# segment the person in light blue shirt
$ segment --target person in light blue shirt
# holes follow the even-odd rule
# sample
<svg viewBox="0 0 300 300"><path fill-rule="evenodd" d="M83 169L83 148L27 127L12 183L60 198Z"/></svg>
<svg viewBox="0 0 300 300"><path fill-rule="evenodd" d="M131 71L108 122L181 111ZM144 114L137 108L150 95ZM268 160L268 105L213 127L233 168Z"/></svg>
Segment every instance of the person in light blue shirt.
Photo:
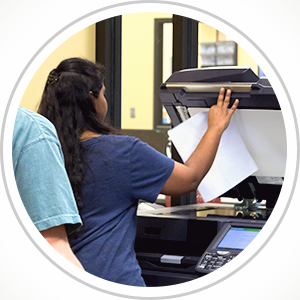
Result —
<svg viewBox="0 0 300 300"><path fill-rule="evenodd" d="M51 245L74 264L83 268L71 250L67 236L81 226L82 222L80 218L72 190L64 165L64 160L59 140L58 139L55 128L47 119L40 115L25 108L20 106L17 113L13 132L12 153L14 174L19 193L23 203L31 219L36 227Z"/></svg>

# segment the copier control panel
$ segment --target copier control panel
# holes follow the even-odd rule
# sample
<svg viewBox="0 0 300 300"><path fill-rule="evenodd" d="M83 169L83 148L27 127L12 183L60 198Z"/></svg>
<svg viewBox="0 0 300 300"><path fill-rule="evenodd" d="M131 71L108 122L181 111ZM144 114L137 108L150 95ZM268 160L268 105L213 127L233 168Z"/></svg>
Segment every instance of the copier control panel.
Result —
<svg viewBox="0 0 300 300"><path fill-rule="evenodd" d="M249 225L245 226L245 224L234 224L226 223L222 228L204 253L201 257L197 264L195 268L196 272L206 274L211 272L223 266L234 258L250 244L260 231L262 229L262 225Z"/></svg>

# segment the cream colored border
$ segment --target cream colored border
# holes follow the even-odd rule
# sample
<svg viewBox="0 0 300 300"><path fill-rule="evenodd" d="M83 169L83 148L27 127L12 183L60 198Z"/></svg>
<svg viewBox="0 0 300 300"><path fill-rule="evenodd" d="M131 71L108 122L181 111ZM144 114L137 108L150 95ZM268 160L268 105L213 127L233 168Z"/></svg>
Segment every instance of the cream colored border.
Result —
<svg viewBox="0 0 300 300"><path fill-rule="evenodd" d="M300 292L295 279L298 263L292 259L291 254L296 254L299 225L298 216L299 206L297 198L299 192L295 184L298 177L298 163L296 159L296 149L299 131L296 116L298 111L297 90L299 79L299 64L296 44L298 23L294 15L297 7L290 1L285 1L283 5L268 0L263 3L256 1L183 1L179 2L165 1L151 1L158 4L146 4L142 1L122 2L102 1L100 10L98 1L71 1L63 3L51 0L44 5L37 1L20 2L17 6L7 4L4 19L10 26L2 27L6 44L2 47L0 79L3 100L0 105L2 114L1 141L4 145L4 153L1 157L1 174L3 183L1 187L2 203L0 214L0 230L2 239L1 260L1 287L0 295L10 299L104 299L116 298L135 299L151 298L172 299L183 298L196 299L253 299L257 298L276 299L283 299L287 294L295 296ZM225 32L243 46L258 62L266 72L276 90L282 105L288 133L288 170L282 195L273 215L259 239L232 263L212 274L194 282L170 288L149 288L145 289L122 287L96 279L89 275L79 272L54 253L50 251L38 235L29 221L22 207L14 184L11 165L11 136L14 117L19 100L29 79L44 58L61 42L78 30L102 18L139 10L168 11L201 20ZM23 13L29 10L30 14L25 18ZM90 15L94 10L98 10L98 14ZM32 56L40 49L38 56ZM289 37L291 30L295 36ZM52 42L46 40L53 36ZM40 48L46 43L48 47Z"/></svg>

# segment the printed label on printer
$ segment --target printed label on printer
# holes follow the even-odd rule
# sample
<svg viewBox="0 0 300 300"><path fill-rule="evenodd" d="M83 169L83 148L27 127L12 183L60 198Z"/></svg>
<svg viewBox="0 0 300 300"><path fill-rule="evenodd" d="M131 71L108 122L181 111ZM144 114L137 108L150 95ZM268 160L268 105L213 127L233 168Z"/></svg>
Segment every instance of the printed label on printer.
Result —
<svg viewBox="0 0 300 300"><path fill-rule="evenodd" d="M283 177L279 177L263 176L256 176L257 180L260 184L273 184L282 185L284 180L284 178Z"/></svg>

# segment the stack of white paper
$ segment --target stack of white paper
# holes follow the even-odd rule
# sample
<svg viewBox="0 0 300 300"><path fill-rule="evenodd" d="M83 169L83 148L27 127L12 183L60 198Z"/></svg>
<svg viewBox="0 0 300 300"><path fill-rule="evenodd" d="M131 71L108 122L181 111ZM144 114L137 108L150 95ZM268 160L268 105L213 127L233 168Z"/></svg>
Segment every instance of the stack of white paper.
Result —
<svg viewBox="0 0 300 300"><path fill-rule="evenodd" d="M257 166L246 147L232 119L230 124L222 136L215 160L211 168L200 184L198 189L204 201L207 202L221 195L235 186L243 180L258 170ZM167 132L183 161L186 162L199 143L207 129L207 120L208 112L202 112L204 113L199 113L182 123Z"/></svg>

